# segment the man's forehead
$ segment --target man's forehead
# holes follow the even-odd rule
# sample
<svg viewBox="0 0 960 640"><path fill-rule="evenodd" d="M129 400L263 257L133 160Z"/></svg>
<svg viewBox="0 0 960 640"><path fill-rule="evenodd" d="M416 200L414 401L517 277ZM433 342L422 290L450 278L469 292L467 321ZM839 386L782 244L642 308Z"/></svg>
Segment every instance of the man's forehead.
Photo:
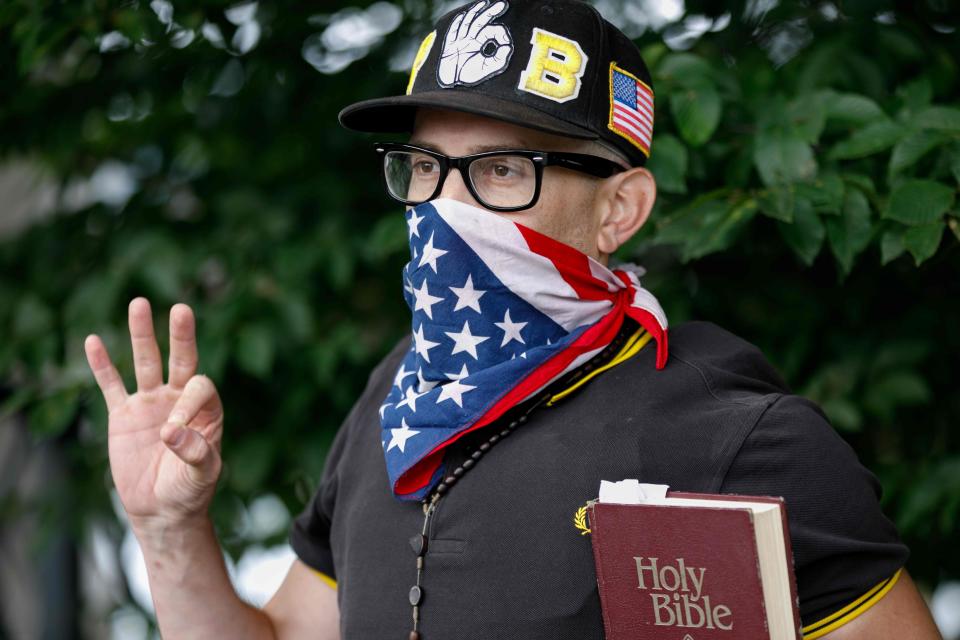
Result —
<svg viewBox="0 0 960 640"><path fill-rule="evenodd" d="M548 133L500 121L492 118L448 110L418 109L410 138L410 143L434 148L441 151L446 147L456 147L461 153L465 147L472 152L503 148L525 148L563 150L575 150L582 147L584 141Z"/></svg>

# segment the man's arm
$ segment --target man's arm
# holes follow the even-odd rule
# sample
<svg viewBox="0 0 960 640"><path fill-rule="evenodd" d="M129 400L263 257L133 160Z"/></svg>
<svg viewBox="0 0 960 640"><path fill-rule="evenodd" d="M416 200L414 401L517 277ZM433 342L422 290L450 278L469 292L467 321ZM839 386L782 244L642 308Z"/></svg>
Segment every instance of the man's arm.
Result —
<svg viewBox="0 0 960 640"><path fill-rule="evenodd" d="M848 623L821 637L824 640L855 640L868 638L872 640L894 640L908 638L912 640L941 640L941 636L925 603L907 572L903 570L897 582L885 596L869 609Z"/></svg>
<svg viewBox="0 0 960 640"><path fill-rule="evenodd" d="M111 473L132 529L142 547L161 634L167 640L222 638L269 640L306 637L336 638L338 617L335 593L316 575L304 577L306 569L297 562L269 607L262 611L245 603L236 593L230 581L208 512L222 467L220 448L223 432L223 408L214 383L208 377L196 374L198 360L193 312L187 305L175 305L170 312L170 336L169 381L163 383L163 367L153 328L152 313L147 299L137 297L129 304L129 322L138 392L129 395L99 336L91 335L84 341L87 359L108 408L108 444Z"/></svg>
<svg viewBox="0 0 960 640"><path fill-rule="evenodd" d="M270 618L278 640L296 640L309 638L313 640L339 640L339 613L336 590L323 581L313 570L297 558L291 567L284 581L274 596L264 607L264 611Z"/></svg>

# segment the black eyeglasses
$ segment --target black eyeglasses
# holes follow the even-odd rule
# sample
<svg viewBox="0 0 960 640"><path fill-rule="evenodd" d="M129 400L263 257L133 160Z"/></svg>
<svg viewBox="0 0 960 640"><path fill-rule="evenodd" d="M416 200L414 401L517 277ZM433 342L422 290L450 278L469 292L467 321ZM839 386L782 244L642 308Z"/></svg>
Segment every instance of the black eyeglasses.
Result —
<svg viewBox="0 0 960 640"><path fill-rule="evenodd" d="M541 189L543 170L545 166L557 166L605 179L625 169L615 162L601 157L577 153L524 150L496 150L459 157L450 157L436 151L408 144L388 143L375 143L375 150L382 159L385 188L390 196L404 204L416 205L438 197L451 167L459 170L470 193L477 202L488 209L500 212L516 212L531 207L537 202Z"/></svg>

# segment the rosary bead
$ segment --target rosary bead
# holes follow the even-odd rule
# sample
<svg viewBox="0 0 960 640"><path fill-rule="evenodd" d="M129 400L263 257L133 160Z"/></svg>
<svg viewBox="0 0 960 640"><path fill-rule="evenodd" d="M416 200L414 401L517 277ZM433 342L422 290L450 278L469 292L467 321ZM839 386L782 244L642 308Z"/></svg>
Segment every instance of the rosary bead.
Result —
<svg viewBox="0 0 960 640"><path fill-rule="evenodd" d="M508 425L507 429L512 430L516 428L519 424L519 422L515 420Z"/></svg>
<svg viewBox="0 0 960 640"><path fill-rule="evenodd" d="M464 468L462 466L458 466L458 467L454 469L453 474L454 476L458 477L462 476L464 472Z"/></svg>
<svg viewBox="0 0 960 640"><path fill-rule="evenodd" d="M480 445L479 449L481 452L485 452L489 450L491 446L490 442L485 442Z"/></svg>
<svg viewBox="0 0 960 640"><path fill-rule="evenodd" d="M474 464L475 460L471 459L467 459L462 465L462 466L465 470L469 470Z"/></svg>
<svg viewBox="0 0 960 640"><path fill-rule="evenodd" d="M492 445L496 443L500 438L499 434L494 434L489 438L488 442Z"/></svg>
<svg viewBox="0 0 960 640"><path fill-rule="evenodd" d="M409 601L412 606L418 606L422 600L423 592L418 585L415 585L410 588L409 595Z"/></svg>
<svg viewBox="0 0 960 640"><path fill-rule="evenodd" d="M471 458L475 461L480 459L483 455L483 451L477 450L479 451L476 451L471 454Z"/></svg>
<svg viewBox="0 0 960 640"><path fill-rule="evenodd" d="M457 481L457 477L452 475L449 475L451 476L447 476L444 480L444 483L449 486L452 486Z"/></svg>
<svg viewBox="0 0 960 640"><path fill-rule="evenodd" d="M437 493L442 495L443 494L447 492L448 486L444 483L442 482L437 486L436 491Z"/></svg>
<svg viewBox="0 0 960 640"><path fill-rule="evenodd" d="M525 415L518 417L517 423L522 424L524 424L527 420L527 416Z"/></svg>
<svg viewBox="0 0 960 640"><path fill-rule="evenodd" d="M499 433L501 439L502 438L503 438L510 434L512 430L512 428L508 428L503 430Z"/></svg>
<svg viewBox="0 0 960 640"><path fill-rule="evenodd" d="M421 534L417 534L410 538L410 544L415 554L420 557L426 554L428 541L427 537Z"/></svg>

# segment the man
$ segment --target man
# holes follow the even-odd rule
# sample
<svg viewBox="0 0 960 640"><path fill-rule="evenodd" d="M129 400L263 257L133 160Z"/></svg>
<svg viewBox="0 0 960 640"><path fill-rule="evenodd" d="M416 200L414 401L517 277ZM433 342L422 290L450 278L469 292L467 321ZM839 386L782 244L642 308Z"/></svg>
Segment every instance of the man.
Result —
<svg viewBox="0 0 960 640"><path fill-rule="evenodd" d="M86 338L87 357L110 410L110 461L116 486L144 552L160 627L165 638L601 638L603 629L589 539L573 515L596 494L600 479L635 477L681 490L786 496L803 624L808 638L937 638L936 628L903 566L908 552L878 507L878 485L813 404L792 394L756 348L709 323L687 323L670 330L656 298L641 286L636 269L610 270L608 258L646 222L657 192L653 176L642 166L650 152L653 93L648 73L634 45L587 5L574 1L478 1L451 11L424 40L413 66L406 96L361 102L340 113L345 126L369 131L411 131L410 145L378 144L388 194L406 204L412 259L404 271L404 295L413 312L412 334L378 366L331 448L320 488L290 533L298 557L274 598L260 611L241 602L230 585L207 512L219 472L223 411L213 382L197 372L193 312L181 303L170 309L169 381L165 384L148 301L137 297L128 309L138 392L129 396L98 337Z"/></svg>

